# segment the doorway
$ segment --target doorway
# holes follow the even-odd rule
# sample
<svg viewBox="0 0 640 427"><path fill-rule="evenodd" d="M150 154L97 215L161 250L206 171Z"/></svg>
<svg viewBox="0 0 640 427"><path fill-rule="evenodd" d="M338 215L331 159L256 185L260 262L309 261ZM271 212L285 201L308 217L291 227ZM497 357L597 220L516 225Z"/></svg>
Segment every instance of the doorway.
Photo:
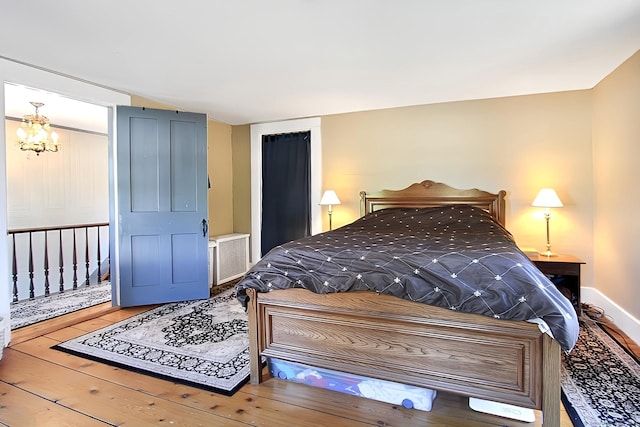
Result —
<svg viewBox="0 0 640 427"><path fill-rule="evenodd" d="M311 231L310 196L310 131L262 136L262 216L261 255L263 256L273 248L286 242L309 236Z"/></svg>
<svg viewBox="0 0 640 427"><path fill-rule="evenodd" d="M261 257L261 250L262 244L261 240L262 230L261 222L262 214L262 136L267 135L301 132L310 131L310 159L311 169L310 198L311 234L316 234L322 231L322 220L320 207L322 170L321 158L322 154L321 119L317 118L294 120L252 125L251 130L251 261L255 264Z"/></svg>
<svg viewBox="0 0 640 427"><path fill-rule="evenodd" d="M58 94L11 83L4 83L5 124L5 161L7 184L7 222L11 243L9 250L13 299L17 298L22 303L12 304L12 325L27 324L62 314L66 311L65 303L56 304L62 308L48 311L38 308L44 304L52 304L50 297L45 300L38 297L84 287L87 282L95 286L108 269L108 133L108 108L64 97ZM52 130L58 135L59 151L38 153L20 150L16 142L16 131L21 128L21 119L27 114L34 114L31 102L43 103L37 114L50 118ZM105 288L95 302L101 302L107 297ZM56 301L63 296L56 295Z"/></svg>
<svg viewBox="0 0 640 427"><path fill-rule="evenodd" d="M70 78L0 57L0 116L5 117L5 82L10 82L34 88L36 87L48 92L57 93L67 98L83 100L102 106L108 109L117 105L130 105L129 95ZM0 198L0 229L4 231L3 236L0 240L0 275L7 278L10 273L8 259L7 218L6 214L7 206L6 196ZM0 187L6 188L6 146L12 142L5 140L6 129L5 120L0 120L0 137L4 144L0 149ZM0 298L0 317L4 317L4 336L5 344L10 340L11 334L8 320L10 316L10 298ZM3 279L0 283L0 292L4 295L11 295L11 283Z"/></svg>

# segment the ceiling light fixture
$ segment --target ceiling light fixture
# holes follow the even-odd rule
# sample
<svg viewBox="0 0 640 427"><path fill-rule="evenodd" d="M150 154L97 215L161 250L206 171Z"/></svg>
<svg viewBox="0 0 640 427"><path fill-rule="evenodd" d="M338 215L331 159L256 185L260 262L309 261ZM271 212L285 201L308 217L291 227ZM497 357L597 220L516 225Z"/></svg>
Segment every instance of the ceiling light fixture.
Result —
<svg viewBox="0 0 640 427"><path fill-rule="evenodd" d="M24 151L35 151L37 155L44 151L56 152L59 150L58 137L56 131L51 131L50 120L45 116L39 114L39 110L44 104L40 102L30 102L35 108L35 114L29 114L24 116L22 120L21 127L17 129L18 142L19 148Z"/></svg>

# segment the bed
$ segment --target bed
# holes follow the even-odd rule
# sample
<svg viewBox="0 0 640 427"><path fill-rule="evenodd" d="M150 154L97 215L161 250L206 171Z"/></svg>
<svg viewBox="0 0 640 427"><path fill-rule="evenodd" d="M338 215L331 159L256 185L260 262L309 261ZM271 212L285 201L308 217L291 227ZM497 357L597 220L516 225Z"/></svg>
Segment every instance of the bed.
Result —
<svg viewBox="0 0 640 427"><path fill-rule="evenodd" d="M349 271L374 252L387 253L381 238L377 248L378 232L373 233L374 239L347 249L338 234L343 227L311 238L312 245L306 241L293 243L316 248L305 259L285 268L279 265L279 259L297 250L284 244L263 257L236 286L239 299L248 311L252 384L263 382L262 356L373 378L458 394L543 411L544 425L558 426L560 413L560 352L569 351L577 338L578 326L574 308L514 245L483 248L490 257L508 259L513 254L517 268L507 266L502 276L492 273L495 279L507 283L510 274L527 274L535 279L534 291L549 295L555 308L548 313L531 301L511 301L507 310L499 307L500 300L508 300L503 292L480 286L469 296L461 293L462 302L441 297L446 284L432 274L436 267L441 269L452 250L450 241L461 241L447 223L444 233L433 236L444 243L443 252L418 268L410 258L419 251L410 248L403 256L390 256L389 261L375 260L368 268L378 275L389 275L385 289L369 289ZM449 217L449 210L471 215L499 235L505 223L505 192L491 193L475 189L461 190L427 180L400 190L385 190L373 193L361 193L361 218L345 228L351 233L345 240L360 240L360 221L377 221L380 229L390 215L403 215L401 223L422 222L423 212L435 212ZM424 295L396 295L394 289L413 289L411 281L418 272L435 281L429 293L439 298L433 306ZM467 256L468 264L450 275L460 282L464 270L471 277L488 268L477 260L485 254ZM385 266L399 260L408 270L405 277ZM403 246L405 239L416 240L413 231L401 232L401 238L390 245ZM346 252L367 253L351 261L335 261ZM325 267L303 266L316 253ZM302 274L311 275L312 290L304 289ZM332 289L334 282L346 282L346 288ZM541 317L531 316L529 304ZM515 320L508 320L506 314L515 314ZM328 269L328 276L322 276L323 267ZM489 221L477 212L488 214ZM526 321L530 316L539 322ZM467 306L476 307L470 313ZM487 309L494 302L499 305Z"/></svg>

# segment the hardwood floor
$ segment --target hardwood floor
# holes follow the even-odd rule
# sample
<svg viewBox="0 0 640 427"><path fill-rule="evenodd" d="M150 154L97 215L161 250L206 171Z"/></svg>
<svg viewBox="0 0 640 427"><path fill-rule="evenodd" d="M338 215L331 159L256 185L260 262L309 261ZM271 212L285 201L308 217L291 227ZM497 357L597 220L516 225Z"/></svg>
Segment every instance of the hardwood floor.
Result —
<svg viewBox="0 0 640 427"><path fill-rule="evenodd" d="M541 424L539 413L536 423L523 423L475 412L469 409L465 398L443 393L438 394L431 412L411 410L380 402L274 379L270 379L259 386L247 385L230 397L128 371L51 349L53 345L124 319L151 307L115 310L106 305L96 308L76 313L21 329L14 334L11 346L5 349L0 365L0 425L15 426L100 426L110 425L153 426L159 425L176 426L384 426L528 426ZM568 417L563 411L561 427L573 426Z"/></svg>

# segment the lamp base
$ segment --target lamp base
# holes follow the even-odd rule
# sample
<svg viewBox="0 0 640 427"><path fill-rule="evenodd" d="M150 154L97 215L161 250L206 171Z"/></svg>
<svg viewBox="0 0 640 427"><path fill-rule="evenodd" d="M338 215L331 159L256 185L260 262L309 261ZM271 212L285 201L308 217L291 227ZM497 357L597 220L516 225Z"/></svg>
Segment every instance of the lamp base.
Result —
<svg viewBox="0 0 640 427"><path fill-rule="evenodd" d="M558 256L558 254L553 252L549 250L542 252L538 255L548 257L553 257Z"/></svg>

